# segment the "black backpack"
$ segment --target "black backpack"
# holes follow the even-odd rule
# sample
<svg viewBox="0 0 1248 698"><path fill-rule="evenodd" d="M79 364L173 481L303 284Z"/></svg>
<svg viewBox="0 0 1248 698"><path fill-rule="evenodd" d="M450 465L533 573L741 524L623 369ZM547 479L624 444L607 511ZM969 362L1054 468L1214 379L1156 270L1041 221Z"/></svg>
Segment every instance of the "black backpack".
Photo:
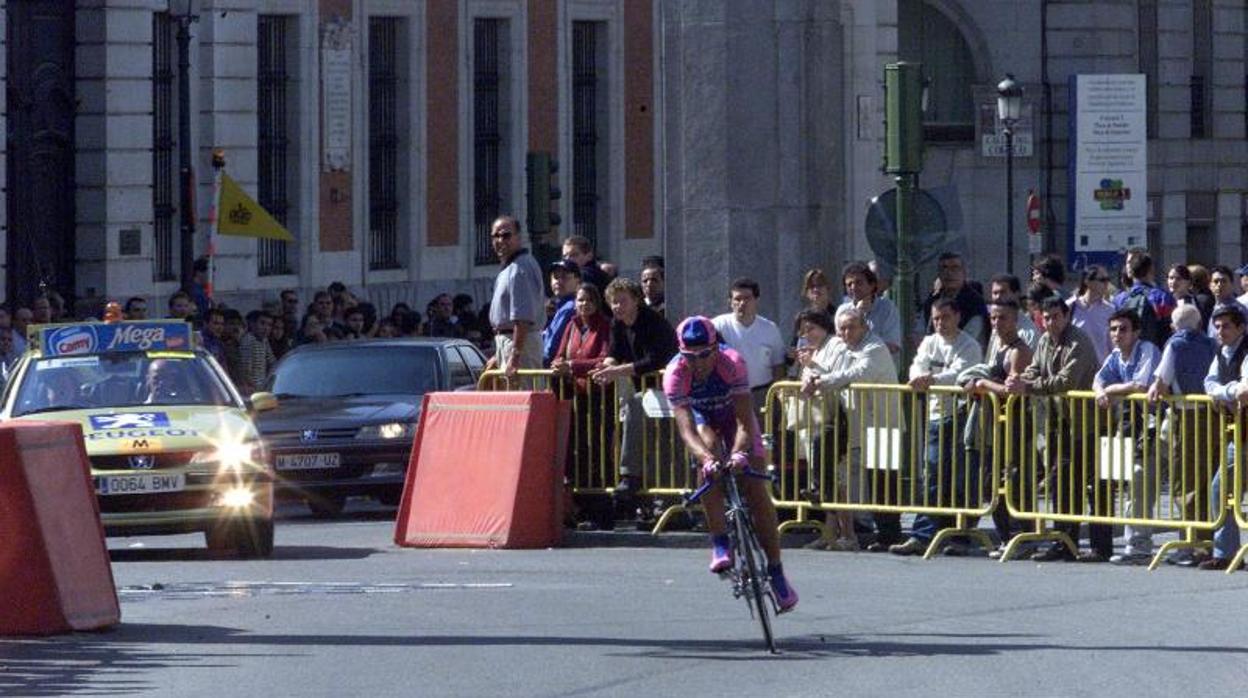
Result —
<svg viewBox="0 0 1248 698"><path fill-rule="evenodd" d="M1146 340L1158 347L1162 347L1171 334L1169 323L1158 316L1152 304L1148 298L1150 288L1143 286L1138 286L1130 291L1121 308L1130 311L1139 318L1140 338Z"/></svg>

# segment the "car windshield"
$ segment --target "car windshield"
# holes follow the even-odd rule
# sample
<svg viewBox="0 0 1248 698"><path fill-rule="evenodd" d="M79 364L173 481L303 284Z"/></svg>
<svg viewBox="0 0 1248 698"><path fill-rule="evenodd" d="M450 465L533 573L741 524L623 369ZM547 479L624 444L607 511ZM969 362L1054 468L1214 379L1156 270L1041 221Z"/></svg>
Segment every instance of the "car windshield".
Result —
<svg viewBox="0 0 1248 698"><path fill-rule="evenodd" d="M300 352L289 355L276 368L271 390L280 397L335 397L384 394L421 395L439 388L438 350L434 347L402 347L379 345L352 347L351 351L337 350Z"/></svg>
<svg viewBox="0 0 1248 698"><path fill-rule="evenodd" d="M129 352L114 354L37 358L24 374L14 403L13 416L62 410L151 405L200 405L237 406L226 385L205 359L192 354L172 354Z"/></svg>

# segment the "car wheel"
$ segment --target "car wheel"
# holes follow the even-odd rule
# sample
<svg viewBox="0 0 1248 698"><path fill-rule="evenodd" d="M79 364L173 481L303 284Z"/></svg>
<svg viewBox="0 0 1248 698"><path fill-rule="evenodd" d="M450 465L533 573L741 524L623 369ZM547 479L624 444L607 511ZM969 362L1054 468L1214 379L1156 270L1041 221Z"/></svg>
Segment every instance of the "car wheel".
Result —
<svg viewBox="0 0 1248 698"><path fill-rule="evenodd" d="M385 506L399 506L402 500L402 489L401 488L391 491L386 491L375 496L378 502Z"/></svg>
<svg viewBox="0 0 1248 698"><path fill-rule="evenodd" d="M217 552L231 551L244 558L267 558L271 556L274 548L274 523L272 519L242 519L234 521L223 522L205 532L207 546L210 551Z"/></svg>
<svg viewBox="0 0 1248 698"><path fill-rule="evenodd" d="M345 496L334 494L327 494L325 495L313 495L307 500L307 504L313 516L321 519L338 517L341 514L345 506Z"/></svg>

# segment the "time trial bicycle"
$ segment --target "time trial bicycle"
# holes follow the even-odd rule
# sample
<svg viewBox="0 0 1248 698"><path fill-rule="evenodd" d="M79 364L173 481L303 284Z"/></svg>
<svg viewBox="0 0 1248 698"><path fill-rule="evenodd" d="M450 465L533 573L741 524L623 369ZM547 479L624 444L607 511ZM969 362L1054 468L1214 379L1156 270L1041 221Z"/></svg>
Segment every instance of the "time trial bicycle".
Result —
<svg viewBox="0 0 1248 698"><path fill-rule="evenodd" d="M750 477L773 481L773 476L747 468L734 473L720 462L713 477L709 478L696 490L685 498L686 504L696 503L711 487L719 486L724 494L726 527L733 556L733 565L719 575L731 581L734 598L744 598L753 617L759 620L768 652L778 653L770 618L780 612L767 572L767 557L757 537L748 507L738 488L737 477Z"/></svg>

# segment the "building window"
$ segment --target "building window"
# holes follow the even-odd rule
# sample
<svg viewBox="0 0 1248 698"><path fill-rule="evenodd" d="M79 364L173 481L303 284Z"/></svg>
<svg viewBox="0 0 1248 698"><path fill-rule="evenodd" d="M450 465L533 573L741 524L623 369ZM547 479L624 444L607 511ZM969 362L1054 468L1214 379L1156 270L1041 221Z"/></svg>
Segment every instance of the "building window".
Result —
<svg viewBox="0 0 1248 698"><path fill-rule="evenodd" d="M400 67L402 28L402 19L390 17L374 17L369 20L368 108L369 128L369 268L373 270L396 269L403 267L400 237L400 198L398 194L403 183L400 153L404 150L399 122L399 90L402 71Z"/></svg>
<svg viewBox="0 0 1248 698"><path fill-rule="evenodd" d="M1193 72L1191 79L1190 133L1192 138L1209 138L1212 134L1212 67L1213 45L1212 14L1211 0L1193 0Z"/></svg>
<svg viewBox="0 0 1248 698"><path fill-rule="evenodd" d="M1185 261L1190 264L1200 264L1209 267L1219 262L1216 220L1217 212L1217 198L1215 193L1201 193L1189 192L1186 197L1187 253Z"/></svg>
<svg viewBox="0 0 1248 698"><path fill-rule="evenodd" d="M958 142L974 140L974 103L972 88L978 81L971 51L959 28L939 10L920 0L898 0L898 52L901 60L921 62L928 82L928 108L924 116L924 138L933 142Z"/></svg>
<svg viewBox="0 0 1248 698"><path fill-rule="evenodd" d="M509 137L508 42L508 20L497 18L475 18L473 24L472 72L473 78L473 218L475 246L474 260L478 266L496 262L489 236L491 223L509 207Z"/></svg>
<svg viewBox="0 0 1248 698"><path fill-rule="evenodd" d="M1146 105L1147 113L1146 132L1148 138L1158 138L1159 62L1158 39L1158 13L1157 0L1139 0L1137 11L1138 17L1138 71L1146 76Z"/></svg>
<svg viewBox="0 0 1248 698"><path fill-rule="evenodd" d="M572 67L573 149L572 177L573 199L573 224L575 233L589 239L600 254L604 254L598 232L604 228L603 222L608 196L605 188L607 168L606 163L608 141L604 127L607 122L606 58L604 48L607 24L603 22L573 21Z"/></svg>
<svg viewBox="0 0 1248 698"><path fill-rule="evenodd" d="M297 164L291 156L290 136L292 128L290 101L291 83L288 55L292 48L294 18L289 16L259 15L258 23L258 203L284 226L288 226L290 184L297 175ZM282 241L260 239L258 243L258 272L261 276L293 274L290 263L290 244Z"/></svg>
<svg viewBox="0 0 1248 698"><path fill-rule="evenodd" d="M153 200L153 280L159 282L176 280L175 261L175 215L177 211L177 167L174 155L176 146L176 122L175 23L170 13L154 13L153 18L153 62L152 71L153 157L152 166Z"/></svg>

